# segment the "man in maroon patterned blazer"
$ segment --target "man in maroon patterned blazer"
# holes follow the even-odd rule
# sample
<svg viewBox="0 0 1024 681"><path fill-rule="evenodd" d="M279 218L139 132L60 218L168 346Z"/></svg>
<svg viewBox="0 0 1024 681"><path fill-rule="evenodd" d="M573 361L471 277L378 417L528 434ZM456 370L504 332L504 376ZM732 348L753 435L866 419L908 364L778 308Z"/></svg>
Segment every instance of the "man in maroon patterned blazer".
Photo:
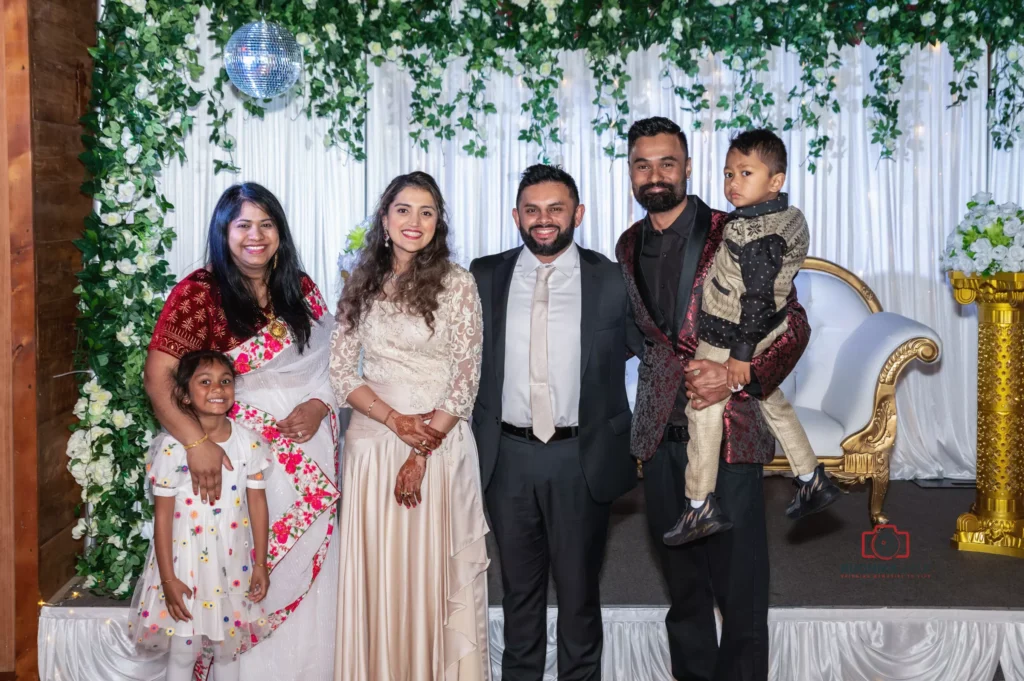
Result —
<svg viewBox="0 0 1024 681"><path fill-rule="evenodd" d="M810 337L805 313L793 295L789 300L787 332L751 364L751 383L729 401L724 418L723 446L716 491L721 508L734 524L733 529L677 548L666 547L661 540L689 503L684 494L687 440L686 403L692 399L695 408L729 397L724 364L692 360L697 344L696 326L704 280L722 236L728 214L711 209L697 197L685 195L691 167L686 136L675 123L663 117L637 121L629 131L629 164L633 195L649 214L621 235L615 253L623 268L636 328L631 330L630 348L640 359L638 386L632 426L631 451L643 467L648 526L669 588L671 604L666 620L673 674L677 681L766 681L769 645L767 624L769 573L762 479L763 465L773 458L776 444L754 400L771 393L795 366ZM713 607L717 603L724 620L720 647L717 641Z"/></svg>

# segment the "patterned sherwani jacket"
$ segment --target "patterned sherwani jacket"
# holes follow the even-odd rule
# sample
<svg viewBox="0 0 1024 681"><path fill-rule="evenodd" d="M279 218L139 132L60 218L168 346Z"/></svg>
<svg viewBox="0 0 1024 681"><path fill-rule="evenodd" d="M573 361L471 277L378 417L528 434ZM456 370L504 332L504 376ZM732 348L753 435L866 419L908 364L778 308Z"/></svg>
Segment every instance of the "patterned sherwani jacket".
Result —
<svg viewBox="0 0 1024 681"><path fill-rule="evenodd" d="M698 343L697 326L705 280L723 236L729 214L711 209L698 198L697 215L686 245L677 298L677 328L673 328L660 312L642 278L635 276L639 270L637 241L644 223L639 220L621 235L616 247L616 256L622 267L636 325L644 337L631 436L631 454L644 462L653 456L664 435L665 428L684 380L684 367L693 357ZM788 328L769 349L752 361L751 368L757 383L731 396L725 412L722 454L727 463L769 463L774 456L775 442L751 393L767 395L777 388L796 365L809 340L809 328L804 310L797 301L794 288L786 307Z"/></svg>

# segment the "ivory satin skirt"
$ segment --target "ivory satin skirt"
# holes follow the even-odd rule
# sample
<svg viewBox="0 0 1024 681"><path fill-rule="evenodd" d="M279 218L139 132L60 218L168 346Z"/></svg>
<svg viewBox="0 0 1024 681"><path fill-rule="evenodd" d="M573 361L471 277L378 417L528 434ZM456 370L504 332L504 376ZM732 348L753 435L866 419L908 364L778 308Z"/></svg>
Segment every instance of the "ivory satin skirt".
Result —
<svg viewBox="0 0 1024 681"><path fill-rule="evenodd" d="M489 564L485 544L486 525L475 442L468 423L462 420L448 435L441 448L430 456L421 489L422 503L412 510L399 505L393 496L397 475L411 449L384 426L355 412L345 436L341 514L339 525L341 558L335 676L336 681L476 681L489 679L486 569ZM402 394L393 387L373 386L378 396L402 413L418 413L414 405L403 405Z"/></svg>

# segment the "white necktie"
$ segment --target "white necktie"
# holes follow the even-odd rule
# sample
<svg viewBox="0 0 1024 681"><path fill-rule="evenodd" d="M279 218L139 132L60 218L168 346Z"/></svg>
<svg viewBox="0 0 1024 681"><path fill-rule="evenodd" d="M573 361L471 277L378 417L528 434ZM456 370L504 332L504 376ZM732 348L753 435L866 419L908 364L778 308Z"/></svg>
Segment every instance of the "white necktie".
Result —
<svg viewBox="0 0 1024 681"><path fill-rule="evenodd" d="M536 282L532 301L530 343L530 376L532 427L534 435L545 443L552 437L555 431L548 378L547 329L549 302L549 292L548 281L555 268L551 266L542 266L537 269Z"/></svg>

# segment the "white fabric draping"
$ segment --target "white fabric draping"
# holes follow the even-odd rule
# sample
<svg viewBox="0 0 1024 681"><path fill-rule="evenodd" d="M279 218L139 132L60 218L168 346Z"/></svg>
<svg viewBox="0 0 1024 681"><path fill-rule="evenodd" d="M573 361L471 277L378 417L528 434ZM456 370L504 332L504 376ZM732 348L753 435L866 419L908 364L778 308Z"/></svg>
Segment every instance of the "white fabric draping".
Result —
<svg viewBox="0 0 1024 681"><path fill-rule="evenodd" d="M769 610L771 681L892 681L992 681L999 663L1006 681L1024 681L1024 612L1000 610L891 609L814 609L790 608ZM163 678L163 659L137 655L126 633L128 608L80 608L44 607L41 612L38 638L41 681L157 681ZM601 673L606 681L672 681L664 623L666 608L621 608L603 608L605 642ZM500 661L503 648L503 619L500 607L490 608L489 636L493 678L500 679ZM555 608L548 609L546 681L556 679Z"/></svg>
<svg viewBox="0 0 1024 681"><path fill-rule="evenodd" d="M893 478L973 478L975 469L976 315L956 305L938 263L946 235L961 218L966 201L977 191L991 190L997 201L1024 200L1024 144L1009 152L994 152L987 131L985 59L978 66L980 88L961 106L951 109L947 84L953 77L952 59L945 49L926 48L908 54L901 102L903 135L893 161L880 161L878 148L870 144L870 114L861 104L875 60L867 46L843 48L844 67L837 76L840 115L827 114L823 122L833 140L815 176L808 173L804 163L810 131L783 132L790 154L789 190L792 202L804 210L812 231L811 254L837 262L858 274L875 290L886 310L902 314L935 329L944 342L939 367L915 367L905 375L899 394L899 430L892 462ZM195 132L187 142L188 162L169 166L162 180L163 193L177 206L171 220L179 235L170 257L173 272L184 274L202 262L208 221L220 192L232 182L249 179L261 182L277 194L284 204L305 266L329 299L338 293L337 258L349 229L372 211L377 198L392 177L418 168L433 174L448 201L452 227L451 244L460 263L519 244L511 214L519 174L537 158L537 150L516 139L526 120L520 106L531 96L514 77L494 76L487 92L499 113L486 119L488 158L471 158L460 150L466 140L461 133L448 143L432 140L429 153L418 148L409 137L408 105L411 81L393 65L372 67L365 163L356 163L338 149L323 149L324 123L299 113L300 101L278 102L259 120L248 115L229 91L236 111L227 131L237 139L236 163L243 169L239 175L213 174L213 159L220 153L206 139L209 121L204 104L197 108ZM565 75L558 94L562 143L550 155L576 177L587 212L577 242L611 256L618 235L643 213L631 198L626 161L607 159L589 121L595 116L593 81L581 52L561 56ZM657 53L650 51L630 56L628 92L632 119L664 114L691 131L694 117L681 111L669 82L687 82L685 75L670 69L666 78ZM728 132L714 132L715 110L702 114L703 131L690 133L694 171L690 189L716 208L727 208L719 180L728 142ZM799 81L799 58L776 49L768 77L779 101L772 115L777 127L796 112L796 104L786 102L784 94ZM702 66L712 102L729 89L732 73L712 59ZM200 32L208 85L220 64L208 57L217 51L205 36L205 11ZM468 80L456 62L445 74L448 95Z"/></svg>

